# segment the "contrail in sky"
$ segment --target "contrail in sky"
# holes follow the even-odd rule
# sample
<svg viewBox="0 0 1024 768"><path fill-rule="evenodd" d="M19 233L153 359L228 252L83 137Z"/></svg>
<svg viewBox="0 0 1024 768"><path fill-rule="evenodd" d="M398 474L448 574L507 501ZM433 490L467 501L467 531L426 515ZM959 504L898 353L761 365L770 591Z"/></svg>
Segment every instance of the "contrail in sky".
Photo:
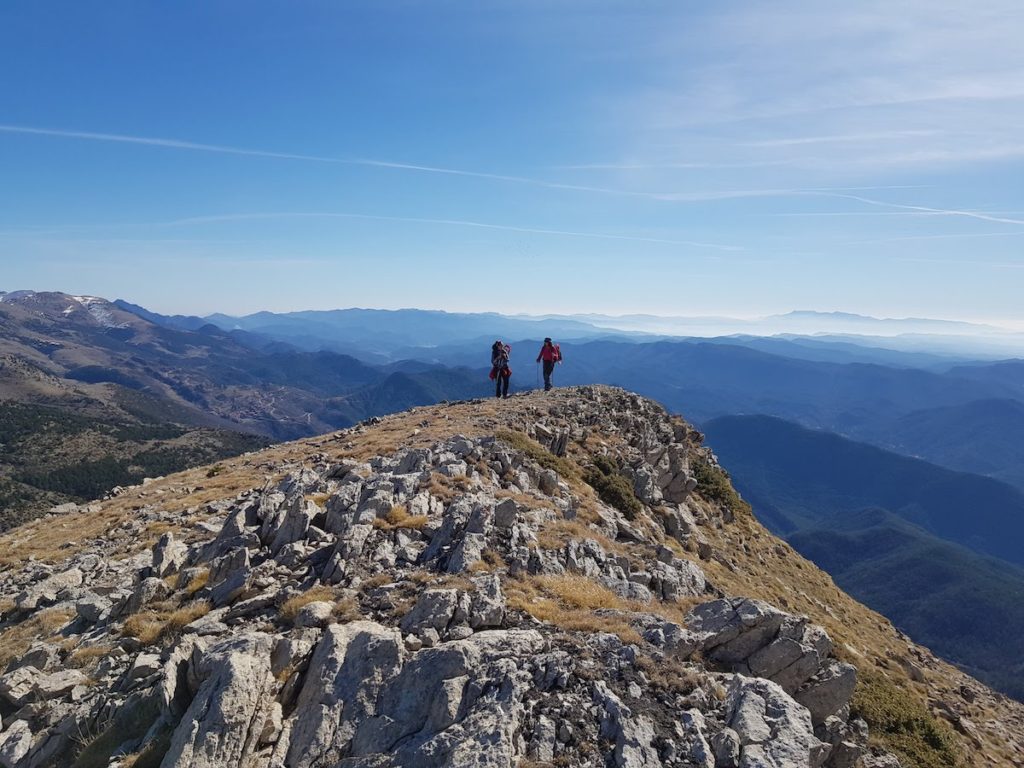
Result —
<svg viewBox="0 0 1024 768"><path fill-rule="evenodd" d="M297 153L262 150L165 138L46 128L6 124L0 124L0 132L139 145L223 154L331 164L347 166L381 168L444 175L484 179L535 186L544 188L659 200L669 202L698 202L755 197L773 197L845 190L842 188L736 190L684 193L631 190L565 183L535 178L421 164L362 158L343 158ZM848 189L872 190L902 188L906 186L872 186Z"/></svg>
<svg viewBox="0 0 1024 768"><path fill-rule="evenodd" d="M805 194L851 200L870 205L925 214L953 216L962 217L997 223L1024 225L1024 219L1008 218L981 212L892 203L877 200L856 195L825 191L807 192Z"/></svg>
<svg viewBox="0 0 1024 768"><path fill-rule="evenodd" d="M292 160L352 166L372 167L486 179L531 185L554 189L583 191L617 195L643 197L658 197L660 193L642 192L562 183L533 178L426 165L360 158L342 158L307 154L250 149L225 145L211 144L156 137L146 137L84 131L43 128L5 124L0 124L0 132L120 143L234 155Z"/></svg>

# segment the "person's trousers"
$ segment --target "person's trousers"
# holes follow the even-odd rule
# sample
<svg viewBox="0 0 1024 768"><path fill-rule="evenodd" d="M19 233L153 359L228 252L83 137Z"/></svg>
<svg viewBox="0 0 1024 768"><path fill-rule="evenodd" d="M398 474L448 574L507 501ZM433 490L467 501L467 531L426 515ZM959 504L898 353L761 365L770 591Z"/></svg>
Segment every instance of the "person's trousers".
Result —
<svg viewBox="0 0 1024 768"><path fill-rule="evenodd" d="M546 391L552 388L551 378L555 365L555 361L544 360L543 365L544 387Z"/></svg>
<svg viewBox="0 0 1024 768"><path fill-rule="evenodd" d="M500 371L495 380L496 384L496 397L504 397L508 395L510 376Z"/></svg>

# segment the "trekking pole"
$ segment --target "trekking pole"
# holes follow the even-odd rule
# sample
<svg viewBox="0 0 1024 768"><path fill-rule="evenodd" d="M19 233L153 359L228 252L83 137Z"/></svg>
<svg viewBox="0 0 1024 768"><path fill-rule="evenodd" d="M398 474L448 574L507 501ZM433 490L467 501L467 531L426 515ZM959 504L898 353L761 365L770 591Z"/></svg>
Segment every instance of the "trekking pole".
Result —
<svg viewBox="0 0 1024 768"><path fill-rule="evenodd" d="M541 365L539 360L536 365L536 383L535 388L540 388L540 367Z"/></svg>

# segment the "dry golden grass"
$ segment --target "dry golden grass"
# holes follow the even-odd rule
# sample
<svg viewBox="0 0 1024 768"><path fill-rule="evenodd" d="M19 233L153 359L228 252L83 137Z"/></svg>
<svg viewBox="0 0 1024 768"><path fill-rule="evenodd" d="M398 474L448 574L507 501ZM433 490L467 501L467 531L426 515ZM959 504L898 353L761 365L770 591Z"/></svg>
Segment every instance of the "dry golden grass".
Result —
<svg viewBox="0 0 1024 768"><path fill-rule="evenodd" d="M209 568L203 568L192 577L184 588L184 592L190 596L196 593L207 585L210 573Z"/></svg>
<svg viewBox="0 0 1024 768"><path fill-rule="evenodd" d="M175 636L185 626L207 614L212 608L210 601L194 601L178 608L161 605L128 617L123 626L122 633L136 639L146 647L163 639Z"/></svg>
<svg viewBox="0 0 1024 768"><path fill-rule="evenodd" d="M572 607L592 610L601 609L627 610L630 606L626 602L611 590L586 577L578 575L541 575L534 577L534 583L539 590L564 604Z"/></svg>
<svg viewBox="0 0 1024 768"><path fill-rule="evenodd" d="M23 655L36 640L50 638L58 631L64 628L75 616L74 611L59 609L51 609L38 612L33 616L0 632L0 669L4 668L14 659Z"/></svg>
<svg viewBox="0 0 1024 768"><path fill-rule="evenodd" d="M195 536L190 530L204 504L233 497L242 491L264 486L262 471L253 464L252 457L239 456L222 462L224 471L213 478L204 477L209 467L199 467L169 476L142 488L134 488L113 499L97 503L99 509L95 511L83 509L63 516L56 520L36 520L0 534L0 572L10 567L17 567L31 557L44 562L56 563L89 548L93 539L109 540L113 530L123 523L136 518L141 507L151 505L157 509L175 516L175 523L155 522L148 526L143 537L126 536L110 554L120 556L134 554L152 546L159 534L171 529L187 540ZM302 449L296 444L285 450L268 448L267 457L275 456L282 460L293 459ZM185 487L194 488L188 495L180 490ZM155 490L165 490L164 495L156 496ZM192 507L198 511L192 515L186 514Z"/></svg>
<svg viewBox="0 0 1024 768"><path fill-rule="evenodd" d="M473 573L488 573L507 568L507 564L499 552L490 548L485 548L481 554L481 560L475 562L469 566L469 571Z"/></svg>
<svg viewBox="0 0 1024 768"><path fill-rule="evenodd" d="M172 612L168 618L167 625L168 631L175 632L180 629L205 615L211 611L213 607L211 601L201 600L188 603Z"/></svg>
<svg viewBox="0 0 1024 768"><path fill-rule="evenodd" d="M339 598L336 588L324 585L317 585L302 593L291 597L283 603L279 611L280 617L289 622L293 622L301 609L308 604L319 601L334 603Z"/></svg>
<svg viewBox="0 0 1024 768"><path fill-rule="evenodd" d="M578 519L569 520L557 519L543 525L538 534L538 544L542 549L553 550L561 550L569 540L579 540L590 539L598 542L606 552L624 554L624 546L610 539L600 531L592 527L585 522Z"/></svg>
<svg viewBox="0 0 1024 768"><path fill-rule="evenodd" d="M80 646L72 651L68 656L65 663L70 666L81 669L93 668L102 658L110 654L114 647L112 644L104 643L85 647Z"/></svg>
<svg viewBox="0 0 1024 768"><path fill-rule="evenodd" d="M465 592L471 592L475 591L476 587L468 578L457 575L442 575L434 581L433 587L443 589L456 589Z"/></svg>
<svg viewBox="0 0 1024 768"><path fill-rule="evenodd" d="M424 515L409 515L407 508L403 505L398 505L393 507L384 518L376 518L373 522L374 527L381 530L388 531L404 528L407 529L420 530L429 524L429 518Z"/></svg>
<svg viewBox="0 0 1024 768"><path fill-rule="evenodd" d="M11 611L16 607L16 603L14 599L10 598L4 598L0 600L0 614L5 614Z"/></svg>
<svg viewBox="0 0 1024 768"><path fill-rule="evenodd" d="M349 596L337 601L332 612L332 616L336 621L344 623L354 621L360 619L362 615L358 601L354 598Z"/></svg>
<svg viewBox="0 0 1024 768"><path fill-rule="evenodd" d="M136 638L145 646L153 644L162 635L166 621L166 616L154 611L146 611L131 615L125 622L122 629L124 635Z"/></svg>
<svg viewBox="0 0 1024 768"><path fill-rule="evenodd" d="M433 472L425 488L430 494L445 503L449 503L459 495L456 489L452 487L451 479L439 473Z"/></svg>
<svg viewBox="0 0 1024 768"><path fill-rule="evenodd" d="M393 582L394 580L390 575L383 573L379 573L364 580L360 585L363 590L370 590Z"/></svg>
<svg viewBox="0 0 1024 768"><path fill-rule="evenodd" d="M155 521L148 524L144 530L145 534L152 538L154 537L157 539L166 532L178 530L178 527L166 521Z"/></svg>
<svg viewBox="0 0 1024 768"><path fill-rule="evenodd" d="M680 665L676 660L664 660L658 661L646 655L639 655L634 665L645 674L652 685L673 693L686 694L692 692L700 680L700 676L694 670Z"/></svg>
<svg viewBox="0 0 1024 768"><path fill-rule="evenodd" d="M67 609L51 609L38 612L34 618L37 622L42 632L51 635L57 631L64 628L76 615L74 611Z"/></svg>
<svg viewBox="0 0 1024 768"><path fill-rule="evenodd" d="M663 601L655 600L648 604L634 604L635 610L654 614L668 621L685 626L687 613L695 606L711 598L707 596L696 597L686 596L673 601Z"/></svg>
<svg viewBox="0 0 1024 768"><path fill-rule="evenodd" d="M629 623L628 616L619 614L601 615L594 613L595 609L604 608L619 610L628 610L627 604L609 590L583 577L573 576L542 576L512 580L506 586L506 595L509 606L527 613L540 621L551 624L567 631L590 632L603 632L617 635L624 643L637 644L642 642L640 635Z"/></svg>

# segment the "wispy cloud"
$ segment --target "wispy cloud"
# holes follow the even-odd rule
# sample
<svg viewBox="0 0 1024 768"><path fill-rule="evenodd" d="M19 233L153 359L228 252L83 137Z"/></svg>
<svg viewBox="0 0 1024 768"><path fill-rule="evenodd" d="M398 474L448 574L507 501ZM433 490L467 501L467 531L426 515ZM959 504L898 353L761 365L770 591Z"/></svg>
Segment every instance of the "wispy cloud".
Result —
<svg viewBox="0 0 1024 768"><path fill-rule="evenodd" d="M900 139L940 135L944 131L934 130L896 130L894 131L879 131L863 133L781 138L744 142L742 146L763 148L829 144L835 144L869 142L892 139Z"/></svg>
<svg viewBox="0 0 1024 768"><path fill-rule="evenodd" d="M772 163L832 180L844 174L947 168L1020 159L1024 154L1018 135L1024 119L1024 51L1018 43L1024 18L1017 0L993 0L981 6L923 0L907 0L896 8L882 0L835 6L804 0L791 0L782 8L760 4L716 4L700 13L688 8L662 18L635 56L645 63L645 86L606 100L612 106L605 120L621 128L624 146L619 170L684 169L691 167L750 168L752 177Z"/></svg>
<svg viewBox="0 0 1024 768"><path fill-rule="evenodd" d="M879 244L896 242L971 239L982 238L1018 237L1024 235L1024 229L1015 231L968 233L953 233L926 235L915 235L873 239L854 241L848 244L855 245Z"/></svg>
<svg viewBox="0 0 1024 768"><path fill-rule="evenodd" d="M1017 262L995 261L983 259L979 260L973 259L951 259L904 256L898 256L895 260L915 263L938 264L944 264L961 267L968 266L983 266L996 268L1017 270L1024 269L1024 262Z"/></svg>
<svg viewBox="0 0 1024 768"><path fill-rule="evenodd" d="M343 212L255 212L191 217L158 223L163 226L175 226L234 221L283 219L341 219L397 222L474 228L532 234L686 246L731 252L745 250L739 246L687 240L592 232L539 228L454 219L378 215Z"/></svg>

